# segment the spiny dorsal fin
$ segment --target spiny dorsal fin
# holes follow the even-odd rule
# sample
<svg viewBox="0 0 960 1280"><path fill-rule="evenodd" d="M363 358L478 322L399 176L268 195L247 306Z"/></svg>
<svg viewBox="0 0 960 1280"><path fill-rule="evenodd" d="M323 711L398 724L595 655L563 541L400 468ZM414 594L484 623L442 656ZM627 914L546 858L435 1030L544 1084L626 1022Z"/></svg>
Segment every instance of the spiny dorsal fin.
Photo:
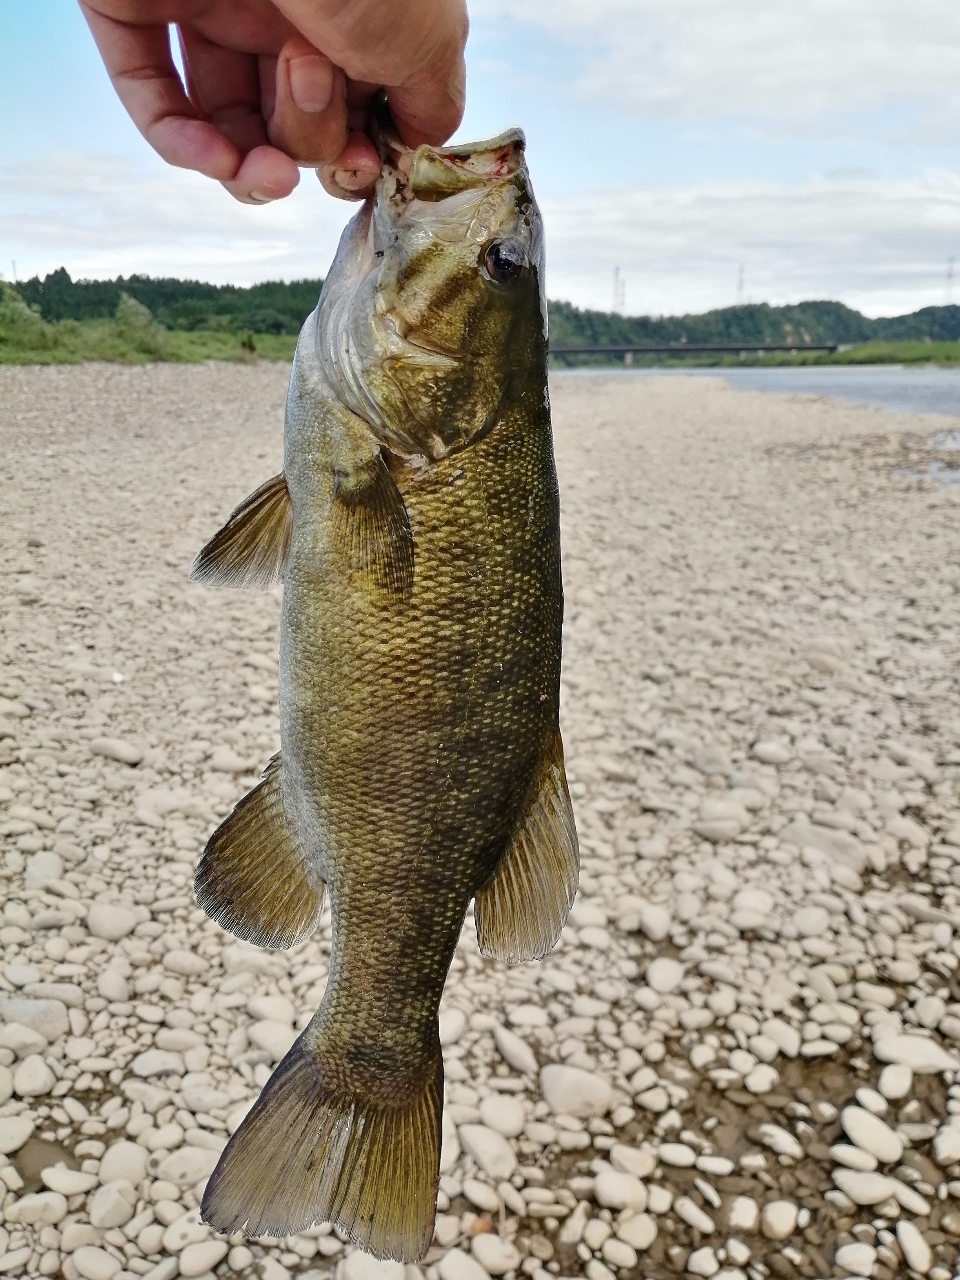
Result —
<svg viewBox="0 0 960 1280"><path fill-rule="evenodd" d="M377 453L361 465L350 471L338 471L335 478L334 496L331 511L331 540L336 553L346 571L355 575L366 588L376 595L394 600L407 600L412 592L414 565L414 546L408 514L402 497L381 453Z"/></svg>
<svg viewBox="0 0 960 1280"><path fill-rule="evenodd" d="M285 1236L296 1234L321 1221L332 1221L348 1239L373 1256L414 1263L427 1252L433 1232L439 1171L443 1078L440 1054L426 1062L419 1078L390 1098L371 1099L362 1088L345 1085L350 1065L328 1059L309 1026L288 1051L224 1150L203 1194L201 1217L222 1234Z"/></svg>
<svg viewBox="0 0 960 1280"><path fill-rule="evenodd" d="M491 880L476 894L475 913L479 946L483 952L509 964L540 958L549 952L558 940L576 894L579 866L578 844L572 808L564 771L562 744L559 731L542 759L526 803L518 819L512 839Z"/></svg>
<svg viewBox="0 0 960 1280"><path fill-rule="evenodd" d="M262 781L244 797L209 839L195 876L195 893L198 904L221 927L254 944L271 949L289 948L313 933L320 921L325 884L308 870L284 815L280 787L280 754L275 755L268 764Z"/></svg>
<svg viewBox="0 0 960 1280"><path fill-rule="evenodd" d="M280 473L260 486L233 511L226 523L202 549L191 567L190 580L214 586L267 590L281 583L289 552L293 524L292 507L284 474Z"/></svg>

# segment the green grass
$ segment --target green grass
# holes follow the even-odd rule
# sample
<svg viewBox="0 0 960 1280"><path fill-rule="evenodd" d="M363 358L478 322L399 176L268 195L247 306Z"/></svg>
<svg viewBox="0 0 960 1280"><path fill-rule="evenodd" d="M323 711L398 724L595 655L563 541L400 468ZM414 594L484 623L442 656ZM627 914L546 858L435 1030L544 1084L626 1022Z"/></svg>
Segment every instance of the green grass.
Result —
<svg viewBox="0 0 960 1280"><path fill-rule="evenodd" d="M130 364L165 362L199 363L211 359L249 363L259 358L286 362L292 360L297 338L284 334L247 334L207 330L168 330L154 321L148 309L123 294L113 319L69 320L48 323L9 286L0 284L0 364L67 364L97 361Z"/></svg>
<svg viewBox="0 0 960 1280"><path fill-rule="evenodd" d="M101 361L129 364L160 362L199 363L208 360L250 362L258 359L289 362L295 350L296 336L282 333L238 333L226 328L170 329L158 323L143 304L122 293L113 318L70 319L48 322L10 286L0 283L0 364L61 364ZM911 364L960 365L960 342L898 341L873 340L833 354L819 352L775 353L765 356L749 355L742 359L734 354L673 357L634 357L634 367L726 367L794 365ZM553 359L553 367L622 367L622 357L591 356Z"/></svg>

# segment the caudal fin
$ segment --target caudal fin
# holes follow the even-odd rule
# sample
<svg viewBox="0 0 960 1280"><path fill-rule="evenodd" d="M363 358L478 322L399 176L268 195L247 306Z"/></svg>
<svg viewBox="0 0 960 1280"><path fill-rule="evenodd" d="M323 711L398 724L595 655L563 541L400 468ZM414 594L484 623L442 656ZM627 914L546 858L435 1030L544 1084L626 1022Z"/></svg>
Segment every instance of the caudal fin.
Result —
<svg viewBox="0 0 960 1280"><path fill-rule="evenodd" d="M304 1041L310 1030L299 1037L267 1083L254 1106L228 1144L206 1186L201 1217L220 1233L278 1237L297 1233L318 1222L331 1221L362 1249L379 1257L414 1263L427 1251L433 1234L439 1171L443 1085L442 1062L439 1053L417 1089L399 1089L393 1101L371 1101L344 1087L338 1071Z"/></svg>

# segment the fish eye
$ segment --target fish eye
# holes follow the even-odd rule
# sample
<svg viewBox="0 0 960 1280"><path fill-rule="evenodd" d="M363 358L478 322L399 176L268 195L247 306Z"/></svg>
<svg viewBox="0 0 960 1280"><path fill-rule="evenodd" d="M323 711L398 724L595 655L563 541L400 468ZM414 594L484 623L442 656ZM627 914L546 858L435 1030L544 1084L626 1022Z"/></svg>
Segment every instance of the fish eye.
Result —
<svg viewBox="0 0 960 1280"><path fill-rule="evenodd" d="M485 278L497 285L506 286L514 284L521 276L528 265L528 257L522 245L516 239L505 239L491 242L483 252L481 259L481 271Z"/></svg>

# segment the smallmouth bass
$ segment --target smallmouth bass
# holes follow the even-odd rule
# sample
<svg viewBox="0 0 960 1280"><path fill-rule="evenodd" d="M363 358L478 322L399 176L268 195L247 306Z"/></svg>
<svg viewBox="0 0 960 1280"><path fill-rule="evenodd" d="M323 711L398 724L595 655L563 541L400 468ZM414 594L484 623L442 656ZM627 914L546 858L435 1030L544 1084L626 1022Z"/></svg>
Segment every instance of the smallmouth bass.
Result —
<svg viewBox="0 0 960 1280"><path fill-rule="evenodd" d="M199 554L191 576L214 585L252 587L283 583L280 655L281 752L209 841L196 875L197 900L224 928L263 947L289 947L314 932L327 892L332 914L331 964L322 1005L280 1064L226 1148L206 1188L201 1214L217 1231L283 1236L328 1219L374 1255L415 1262L430 1245L436 1208L443 1090L437 1007L471 899L482 951L510 963L542 957L556 943L576 892L579 856L558 723L562 609L558 497L549 414L541 221L526 171L523 134L512 131L483 144L410 150L389 139L377 191L347 227L317 308L300 334L287 400L283 472L252 494Z"/></svg>

